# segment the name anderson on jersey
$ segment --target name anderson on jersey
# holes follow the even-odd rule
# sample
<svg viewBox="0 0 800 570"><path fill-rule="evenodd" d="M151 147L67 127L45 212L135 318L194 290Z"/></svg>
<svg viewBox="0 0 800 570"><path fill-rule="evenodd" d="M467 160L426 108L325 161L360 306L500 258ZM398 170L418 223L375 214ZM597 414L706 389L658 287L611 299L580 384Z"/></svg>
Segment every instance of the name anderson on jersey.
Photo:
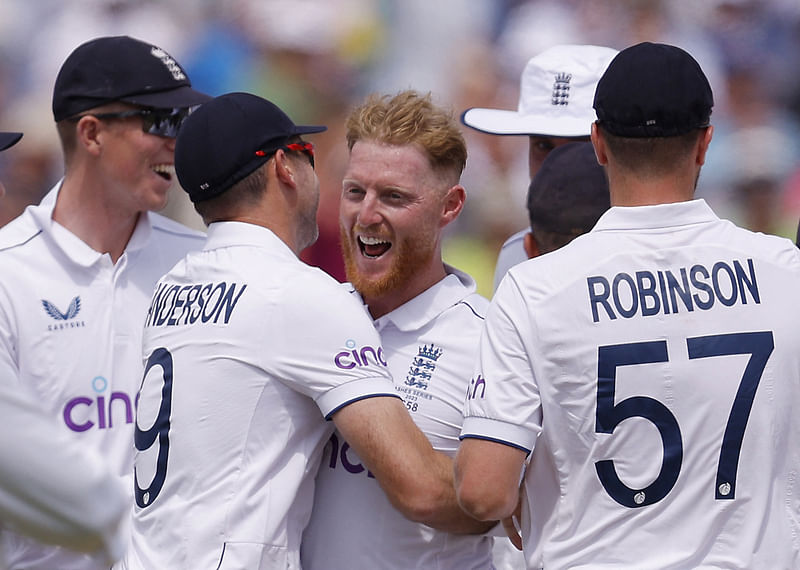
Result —
<svg viewBox="0 0 800 570"><path fill-rule="evenodd" d="M236 305L247 287L247 284L220 282L214 283L179 285L173 285L166 283L159 283L151 302L146 321L144 326L173 326L191 324L195 324L198 320L202 323L212 322L216 324L222 317L224 324L228 323Z"/></svg>
<svg viewBox="0 0 800 570"><path fill-rule="evenodd" d="M709 310L718 302L725 306L744 305L750 300L760 305L760 297L753 260L748 258L745 263L735 259L731 262L718 261L709 268L698 263L688 268L671 269L654 271L643 270L633 273L621 272L610 278L600 275L587 278L588 298L592 313L593 322L598 322L602 316L615 321L618 317L651 316L658 314L673 314L682 311Z"/></svg>

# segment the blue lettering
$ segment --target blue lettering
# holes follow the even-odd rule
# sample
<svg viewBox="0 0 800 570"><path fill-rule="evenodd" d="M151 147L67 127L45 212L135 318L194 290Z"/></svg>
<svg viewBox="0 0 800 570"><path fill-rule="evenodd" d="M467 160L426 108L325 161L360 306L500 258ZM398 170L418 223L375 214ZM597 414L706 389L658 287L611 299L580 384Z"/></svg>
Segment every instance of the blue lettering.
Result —
<svg viewBox="0 0 800 570"><path fill-rule="evenodd" d="M608 300L610 289L608 281L605 277L599 276L596 276L587 278L587 283L589 290L589 298L594 323L599 321L598 308L598 304L602 305L606 311L606 313L611 320L617 319L616 315L612 310ZM594 285L601 285L601 290L599 293Z"/></svg>

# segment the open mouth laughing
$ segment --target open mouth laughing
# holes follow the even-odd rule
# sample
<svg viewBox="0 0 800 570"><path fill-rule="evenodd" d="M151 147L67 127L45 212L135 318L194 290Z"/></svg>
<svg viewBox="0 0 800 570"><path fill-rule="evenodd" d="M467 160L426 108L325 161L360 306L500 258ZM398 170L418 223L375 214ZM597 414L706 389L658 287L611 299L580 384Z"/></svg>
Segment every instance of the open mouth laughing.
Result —
<svg viewBox="0 0 800 570"><path fill-rule="evenodd" d="M152 170L166 181L171 182L175 172L174 165L170 164L160 164L152 166Z"/></svg>
<svg viewBox="0 0 800 570"><path fill-rule="evenodd" d="M377 259L387 252L392 246L391 242L382 238L359 235L356 239L363 256L372 259Z"/></svg>

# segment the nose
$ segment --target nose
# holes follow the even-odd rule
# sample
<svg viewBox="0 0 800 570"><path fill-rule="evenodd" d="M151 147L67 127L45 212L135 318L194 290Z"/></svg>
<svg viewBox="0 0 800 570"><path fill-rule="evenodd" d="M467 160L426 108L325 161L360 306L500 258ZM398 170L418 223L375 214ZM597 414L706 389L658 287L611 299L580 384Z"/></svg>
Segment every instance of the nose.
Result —
<svg viewBox="0 0 800 570"><path fill-rule="evenodd" d="M357 223L363 227L367 227L381 222L382 218L379 207L379 202L374 193L368 192L360 203L357 216Z"/></svg>
<svg viewBox="0 0 800 570"><path fill-rule="evenodd" d="M176 138L174 137L163 137L164 140L166 145L167 149L174 153L176 142Z"/></svg>

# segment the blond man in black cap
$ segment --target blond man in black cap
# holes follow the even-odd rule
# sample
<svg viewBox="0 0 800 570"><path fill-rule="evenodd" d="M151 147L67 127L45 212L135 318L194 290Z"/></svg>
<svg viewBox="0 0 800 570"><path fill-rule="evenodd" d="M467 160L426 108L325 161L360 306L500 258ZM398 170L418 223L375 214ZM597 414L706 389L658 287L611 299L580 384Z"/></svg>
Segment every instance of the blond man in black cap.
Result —
<svg viewBox="0 0 800 570"><path fill-rule="evenodd" d="M202 246L202 235L153 213L164 206L172 180L175 137L182 121L194 107L210 98L194 90L182 67L162 48L127 36L96 38L81 45L67 57L55 81L52 108L63 149L65 168L64 177L42 202L0 229L0 379L32 392L45 412L57 420L64 430L84 446L98 450L128 490L134 488L131 481L136 393L142 377L141 332L153 286L158 278L188 251ZM1 548L7 568L80 570L107 568L106 558L82 556L42 545L3 531Z"/></svg>
<svg viewBox="0 0 800 570"><path fill-rule="evenodd" d="M800 286L800 252L789 240L748 232L716 217L703 200L692 199L713 130L709 123L713 99L708 81L694 58L675 46L645 43L620 51L599 81L594 101L598 119L591 133L598 162L607 166L612 207L589 232L557 251L513 268L492 301L467 402L461 445L456 461L456 486L461 505L478 519L507 517L519 506L519 473L529 453L531 459L522 483L521 525L525 558L529 568L796 568L800 562L797 479L800 468L800 328L796 293Z"/></svg>

